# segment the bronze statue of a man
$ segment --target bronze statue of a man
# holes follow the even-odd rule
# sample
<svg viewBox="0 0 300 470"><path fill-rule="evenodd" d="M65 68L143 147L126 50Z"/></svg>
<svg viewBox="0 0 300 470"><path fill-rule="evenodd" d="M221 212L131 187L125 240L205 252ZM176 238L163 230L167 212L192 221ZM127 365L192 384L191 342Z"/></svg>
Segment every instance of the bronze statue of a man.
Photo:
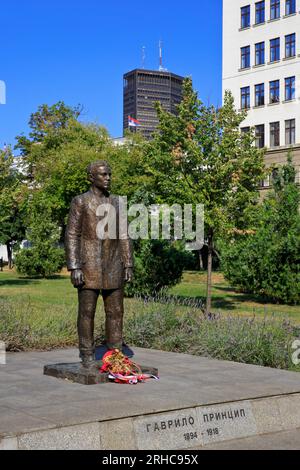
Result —
<svg viewBox="0 0 300 470"><path fill-rule="evenodd" d="M131 242L127 235L127 224L125 236L120 236L119 221L120 198L109 193L111 180L111 169L106 161L98 161L90 164L87 170L89 180L92 184L89 191L74 198L72 202L66 231L65 244L68 270L71 271L71 282L78 290L78 297L79 307L77 324L78 328L80 356L84 367L89 367L94 364L95 356L94 331L94 320L97 302L100 292L103 298L106 317L105 327L106 337L106 344L109 349L122 348L124 282L130 282L132 278L133 264ZM115 238L99 236L99 226L107 207L112 207L116 217Z"/></svg>

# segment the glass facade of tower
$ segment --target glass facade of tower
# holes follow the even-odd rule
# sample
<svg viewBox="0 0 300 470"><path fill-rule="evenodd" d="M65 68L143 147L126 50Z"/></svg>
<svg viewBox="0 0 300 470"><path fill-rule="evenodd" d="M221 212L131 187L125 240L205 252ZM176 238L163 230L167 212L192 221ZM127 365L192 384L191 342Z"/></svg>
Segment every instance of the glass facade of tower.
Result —
<svg viewBox="0 0 300 470"><path fill-rule="evenodd" d="M140 132L148 139L150 139L158 124L158 120L155 108L155 103L160 101L162 108L176 115L176 109L182 98L182 89L183 77L168 72L160 71L153 71L141 69L136 69L124 75L123 106L123 132L128 128L128 116L129 116L139 121L140 126L132 129L138 132Z"/></svg>

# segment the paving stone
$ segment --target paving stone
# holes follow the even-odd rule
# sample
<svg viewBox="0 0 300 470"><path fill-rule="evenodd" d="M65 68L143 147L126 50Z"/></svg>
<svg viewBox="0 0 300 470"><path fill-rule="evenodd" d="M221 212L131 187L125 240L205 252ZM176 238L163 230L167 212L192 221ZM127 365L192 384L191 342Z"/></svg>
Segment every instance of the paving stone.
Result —
<svg viewBox="0 0 300 470"><path fill-rule="evenodd" d="M16 450L18 449L18 445L17 438L5 438L1 440L0 441L0 450Z"/></svg>
<svg viewBox="0 0 300 470"><path fill-rule="evenodd" d="M300 428L300 394L296 395L292 395L284 397L278 397L277 402L281 418L282 426L283 429L287 430L296 428Z"/></svg>
<svg viewBox="0 0 300 470"><path fill-rule="evenodd" d="M258 434L264 434L281 431L283 429L281 419L277 398L272 399L252 400L252 408L257 427Z"/></svg>
<svg viewBox="0 0 300 470"><path fill-rule="evenodd" d="M43 429L54 428L56 424L47 419L42 419L38 417L34 417L22 411L1 406L0 409L0 434L4 436L6 435L11 436L15 435L21 432L26 432L38 430Z"/></svg>
<svg viewBox="0 0 300 470"><path fill-rule="evenodd" d="M99 427L98 423L85 425L73 426L56 429L49 431L44 431L24 434L18 437L18 445L20 450L75 450L79 449L84 450L101 450Z"/></svg>
<svg viewBox="0 0 300 470"><path fill-rule="evenodd" d="M133 424L133 419L123 419L121 420L107 421L99 424L100 428L100 432L101 446L103 450L133 450L137 449L137 447Z"/></svg>

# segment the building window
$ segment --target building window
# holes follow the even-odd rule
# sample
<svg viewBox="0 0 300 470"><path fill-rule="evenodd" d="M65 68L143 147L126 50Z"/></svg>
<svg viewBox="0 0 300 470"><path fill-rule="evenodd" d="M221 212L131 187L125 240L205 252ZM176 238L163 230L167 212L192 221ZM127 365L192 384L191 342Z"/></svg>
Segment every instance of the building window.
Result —
<svg viewBox="0 0 300 470"><path fill-rule="evenodd" d="M241 109L249 109L250 107L250 87L249 86L241 88Z"/></svg>
<svg viewBox="0 0 300 470"><path fill-rule="evenodd" d="M270 104L277 103L280 101L280 80L270 81Z"/></svg>
<svg viewBox="0 0 300 470"><path fill-rule="evenodd" d="M280 60L280 38L277 38L270 40L270 62L275 62Z"/></svg>
<svg viewBox="0 0 300 470"><path fill-rule="evenodd" d="M295 99L295 75L294 77L290 77L285 79L285 101L290 101Z"/></svg>
<svg viewBox="0 0 300 470"><path fill-rule="evenodd" d="M261 65L265 63L265 43L263 42L259 43L258 42L255 46L255 65Z"/></svg>
<svg viewBox="0 0 300 470"><path fill-rule="evenodd" d="M249 133L250 131L250 126L245 126L247 127L242 127L241 129L241 133L244 134Z"/></svg>
<svg viewBox="0 0 300 470"><path fill-rule="evenodd" d="M255 4L256 8L256 19L255 23L258 24L264 23L265 21L265 1L262 1Z"/></svg>
<svg viewBox="0 0 300 470"><path fill-rule="evenodd" d="M270 123L270 145L271 147L275 147L280 146L280 122L272 122L274 123Z"/></svg>
<svg viewBox="0 0 300 470"><path fill-rule="evenodd" d="M290 145L295 144L295 119L290 119L292 120L286 120L285 123L285 143L286 145Z"/></svg>
<svg viewBox="0 0 300 470"><path fill-rule="evenodd" d="M250 67L250 46L246 46L246 47L241 48L241 69L245 69Z"/></svg>
<svg viewBox="0 0 300 470"><path fill-rule="evenodd" d="M255 106L257 107L259 106L263 106L265 103L264 84L257 84L259 85L255 85Z"/></svg>
<svg viewBox="0 0 300 470"><path fill-rule="evenodd" d="M247 28L250 27L250 5L248 5L246 6L241 8L241 29Z"/></svg>
<svg viewBox="0 0 300 470"><path fill-rule="evenodd" d="M259 125L255 126L255 144L257 148L263 148L265 144L265 134L264 125Z"/></svg>
<svg viewBox="0 0 300 470"><path fill-rule="evenodd" d="M286 0L285 15L290 15L295 13L296 11L296 0Z"/></svg>
<svg viewBox="0 0 300 470"><path fill-rule="evenodd" d="M287 35L285 37L285 56L286 58L295 57L296 53L296 35L294 32L293 34Z"/></svg>
<svg viewBox="0 0 300 470"><path fill-rule="evenodd" d="M270 9L270 19L272 20L280 18L280 0L271 0Z"/></svg>
<svg viewBox="0 0 300 470"><path fill-rule="evenodd" d="M270 175L267 175L265 179L260 182L260 187L262 188L266 188L270 187Z"/></svg>

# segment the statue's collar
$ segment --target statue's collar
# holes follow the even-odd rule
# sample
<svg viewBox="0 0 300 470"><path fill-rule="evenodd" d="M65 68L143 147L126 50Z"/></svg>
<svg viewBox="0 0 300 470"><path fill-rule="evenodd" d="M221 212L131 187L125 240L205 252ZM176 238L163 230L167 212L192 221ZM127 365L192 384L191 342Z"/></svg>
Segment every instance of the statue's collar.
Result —
<svg viewBox="0 0 300 470"><path fill-rule="evenodd" d="M109 198L110 194L108 191L100 192L96 187L92 186L90 189L90 190L96 198L101 199Z"/></svg>

